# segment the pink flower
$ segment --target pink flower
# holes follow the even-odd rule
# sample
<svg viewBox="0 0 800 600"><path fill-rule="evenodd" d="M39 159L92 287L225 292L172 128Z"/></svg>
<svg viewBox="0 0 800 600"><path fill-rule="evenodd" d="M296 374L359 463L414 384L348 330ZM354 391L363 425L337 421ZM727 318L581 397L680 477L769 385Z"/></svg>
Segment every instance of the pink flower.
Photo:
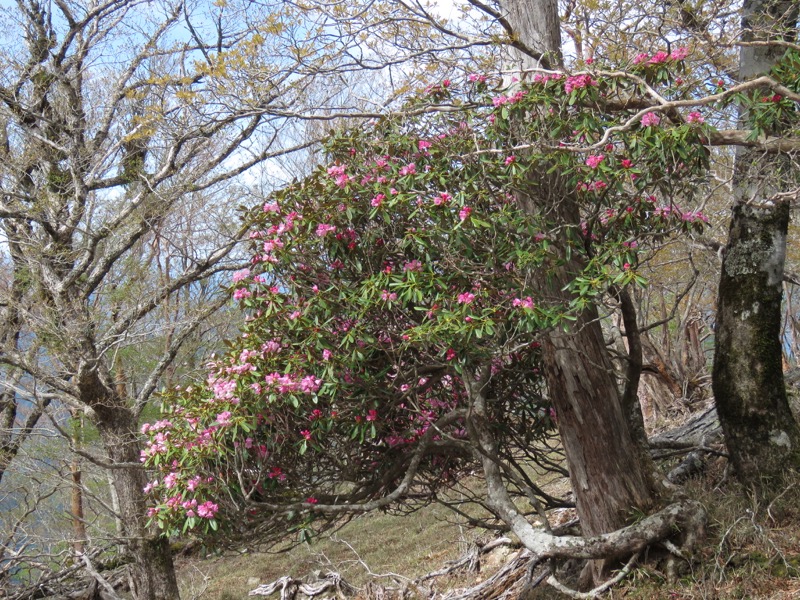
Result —
<svg viewBox="0 0 800 600"><path fill-rule="evenodd" d="M564 86L565 92L569 94L574 90L593 86L597 86L598 82L586 73L582 75L577 75L568 77L565 82Z"/></svg>
<svg viewBox="0 0 800 600"><path fill-rule="evenodd" d="M321 386L322 380L316 377L309 375L302 379L299 383L299 390L304 393L311 394L317 392Z"/></svg>
<svg viewBox="0 0 800 600"><path fill-rule="evenodd" d="M264 343L261 347L262 352L266 354L276 353L280 351L281 347L279 340L275 339Z"/></svg>
<svg viewBox="0 0 800 600"><path fill-rule="evenodd" d="M318 503L318 499L314 497L309 497L306 499L306 503L311 504L316 504Z"/></svg>
<svg viewBox="0 0 800 600"><path fill-rule="evenodd" d="M300 434L305 440L310 441L312 437L312 435L310 431L308 429L300 431Z"/></svg>
<svg viewBox="0 0 800 600"><path fill-rule="evenodd" d="M150 482L145 486L143 490L146 495L148 493L158 486L158 482L159 481L155 480L151 482Z"/></svg>
<svg viewBox="0 0 800 600"><path fill-rule="evenodd" d="M631 168L632 164L632 161L629 159L623 159L621 162L621 166L626 169L627 169Z"/></svg>
<svg viewBox="0 0 800 600"><path fill-rule="evenodd" d="M521 307L527 309L532 309L536 306L534 302L530 296L523 299L515 298L512 302L513 307Z"/></svg>
<svg viewBox="0 0 800 600"><path fill-rule="evenodd" d="M397 294L393 292L389 292L388 290L383 290L381 296L382 300L388 302L393 301L397 299Z"/></svg>
<svg viewBox="0 0 800 600"><path fill-rule="evenodd" d="M199 475L190 479L187 483L187 489L190 491L195 491L195 490L200 484L202 480L202 479Z"/></svg>
<svg viewBox="0 0 800 600"><path fill-rule="evenodd" d="M640 64L649 60L649 55L645 53L640 53L633 59L633 63L636 64Z"/></svg>
<svg viewBox="0 0 800 600"><path fill-rule="evenodd" d="M449 193L445 192L441 192L437 197L435 197L433 201L434 205L439 206L444 204L453 198Z"/></svg>
<svg viewBox="0 0 800 600"><path fill-rule="evenodd" d="M417 259L410 261L406 262L403 267L405 272L418 272L422 271L423 266L421 262Z"/></svg>
<svg viewBox="0 0 800 600"><path fill-rule="evenodd" d="M377 421L378 419L377 409L370 409L367 414L366 419L366 421L371 422Z"/></svg>
<svg viewBox="0 0 800 600"><path fill-rule="evenodd" d="M324 361L328 361L332 358L333 354L329 349L324 349L322 353L322 356Z"/></svg>
<svg viewBox="0 0 800 600"><path fill-rule="evenodd" d="M455 359L457 355L456 351L452 348L449 348L446 352L445 358L447 361L451 361Z"/></svg>
<svg viewBox="0 0 800 600"><path fill-rule="evenodd" d="M683 60L689 55L689 51L688 47L679 47L671 52L670 59L677 61Z"/></svg>
<svg viewBox="0 0 800 600"><path fill-rule="evenodd" d="M238 271L234 272L232 279L235 284L247 278L250 274L250 269L243 269Z"/></svg>
<svg viewBox="0 0 800 600"><path fill-rule="evenodd" d="M335 165L328 168L327 172L330 176L335 177L344 174L346 169L345 165Z"/></svg>
<svg viewBox="0 0 800 600"><path fill-rule="evenodd" d="M328 233L332 233L336 231L336 226L328 224L319 224L316 231L316 235L319 237L325 237Z"/></svg>
<svg viewBox="0 0 800 600"><path fill-rule="evenodd" d="M605 155L590 155L586 160L586 165L592 168L596 168L602 163L605 158Z"/></svg>
<svg viewBox="0 0 800 600"><path fill-rule="evenodd" d="M248 289L244 288L237 288L233 294L233 300L240 300L248 298L252 296L252 293Z"/></svg>
<svg viewBox="0 0 800 600"><path fill-rule="evenodd" d="M487 79L486 75L482 74L479 74L473 73L468 75L468 81L470 82L485 83Z"/></svg>
<svg viewBox="0 0 800 600"><path fill-rule="evenodd" d="M384 194L380 193L371 199L371 206L376 207L376 208L380 206L385 199L386 197Z"/></svg>
<svg viewBox="0 0 800 600"><path fill-rule="evenodd" d="M432 143L428 141L424 140L419 140L418 145L419 150L427 153L427 151L432 145Z"/></svg>
<svg viewBox="0 0 800 600"><path fill-rule="evenodd" d="M168 489L172 489L177 483L178 478L178 474L174 472L170 472L164 479L164 486Z"/></svg>
<svg viewBox="0 0 800 600"><path fill-rule="evenodd" d="M516 157L513 155L507 156L504 162L505 165L508 166L512 164L516 161Z"/></svg>
<svg viewBox="0 0 800 600"><path fill-rule="evenodd" d="M651 112L644 115L641 119L641 123L643 127L655 126L660 123L660 117L656 114Z"/></svg>
<svg viewBox="0 0 800 600"><path fill-rule="evenodd" d="M268 202L270 203L265 203L263 206L263 211L268 213L273 212L279 212L279 207L277 203L278 202Z"/></svg>
<svg viewBox="0 0 800 600"><path fill-rule="evenodd" d="M416 167L415 163L410 163L400 169L399 174L401 177L407 175L412 175L416 173Z"/></svg>
<svg viewBox="0 0 800 600"><path fill-rule="evenodd" d="M665 62L669 59L669 55L663 51L659 51L649 60L649 64L660 64Z"/></svg>
<svg viewBox="0 0 800 600"><path fill-rule="evenodd" d="M461 221L465 221L470 215L472 211L472 207L464 206L459 212L459 218Z"/></svg>
<svg viewBox="0 0 800 600"><path fill-rule="evenodd" d="M468 305L472 303L475 299L475 295L469 292L466 292L459 295L457 299L457 304L464 304Z"/></svg>
<svg viewBox="0 0 800 600"><path fill-rule="evenodd" d="M704 118L700 112L694 111L688 114L686 118L687 123L700 124L704 123Z"/></svg>
<svg viewBox="0 0 800 600"><path fill-rule="evenodd" d="M205 503L201 504L197 507L197 513L199 517L203 518L212 519L219 510L219 506L211 501L206 501Z"/></svg>

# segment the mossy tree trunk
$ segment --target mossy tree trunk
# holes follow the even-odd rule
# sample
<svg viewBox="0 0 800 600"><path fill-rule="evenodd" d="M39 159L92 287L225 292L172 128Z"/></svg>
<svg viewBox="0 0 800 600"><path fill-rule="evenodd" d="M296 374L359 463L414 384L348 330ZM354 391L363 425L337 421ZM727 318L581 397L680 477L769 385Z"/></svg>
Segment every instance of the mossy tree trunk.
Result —
<svg viewBox="0 0 800 600"><path fill-rule="evenodd" d="M796 185L797 175L787 157L767 158L748 149L740 149L736 156L734 170L734 205L728 240L724 254L718 298L713 384L718 413L732 463L741 481L766 497L778 485L788 469L800 467L800 430L789 409L782 369L781 321L782 284L790 206L778 196L783 185ZM743 3L742 22L745 42L796 38L798 3L784 0L748 0ZM784 47L776 46L743 46L740 56L740 80L767 73L784 52ZM776 123L770 134L780 135L780 125ZM747 113L740 117L746 127Z"/></svg>
<svg viewBox="0 0 800 600"><path fill-rule="evenodd" d="M764 205L742 204L735 206L721 274L718 301L713 386L719 417L731 459L738 476L744 483L765 492L779 482L788 466L800 467L800 432L789 408L782 370L781 323L782 278L790 207L785 203Z"/></svg>

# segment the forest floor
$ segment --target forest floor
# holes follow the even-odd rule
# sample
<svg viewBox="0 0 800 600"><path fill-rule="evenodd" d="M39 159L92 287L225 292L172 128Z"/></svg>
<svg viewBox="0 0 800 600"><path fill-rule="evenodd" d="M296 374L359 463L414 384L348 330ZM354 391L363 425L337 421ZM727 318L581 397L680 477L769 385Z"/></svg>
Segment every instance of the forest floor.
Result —
<svg viewBox="0 0 800 600"><path fill-rule="evenodd" d="M353 520L333 534L279 553L258 553L245 548L202 558L197 555L177 559L183 599L236 600L247 598L249 591L287 575L310 582L332 570L361 591L355 598L366 600L381 597L371 594L370 587L409 588L407 598L422 598L410 581L440 569L496 537L494 533L466 528L444 507L434 504L405 517L376 513ZM760 504L727 475L724 459L711 460L705 473L685 483L680 494L699 500L707 509L709 517L705 536L696 549L691 564L682 561L672 576L663 557L655 550L638 564L628 577L614 587L605 598L692 600L781 600L800 599L800 478L786 488L771 504ZM518 549L506 545L482 557L479 571L465 569L425 582L435 599L459 589L477 586L518 555ZM567 598L544 582L521 598ZM477 600L495 600L501 596L487 592ZM572 515L564 512L550 518L563 521ZM268 598L280 598L279 591Z"/></svg>

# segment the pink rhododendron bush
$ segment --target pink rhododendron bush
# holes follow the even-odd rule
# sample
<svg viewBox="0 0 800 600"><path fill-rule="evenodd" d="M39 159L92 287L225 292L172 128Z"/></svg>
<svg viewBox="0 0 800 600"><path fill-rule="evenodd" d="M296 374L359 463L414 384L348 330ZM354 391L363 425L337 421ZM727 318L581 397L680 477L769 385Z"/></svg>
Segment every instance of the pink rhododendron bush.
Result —
<svg viewBox="0 0 800 600"><path fill-rule="evenodd" d="M645 283L636 268L667 235L701 229L706 217L687 208L704 189L710 106L662 109L652 98L687 99L706 83L678 81L686 51L635 58L630 77L600 71L569 76L545 71L498 93L485 76L471 76L461 85L447 81L414 98L401 113L334 136L326 147L327 163L249 212L252 266L234 275L230 292L244 313L240 336L229 343L229 351L208 363L207 379L165 393L163 419L143 427L151 442L141 457L152 471L150 517L166 531L218 529L265 535L295 527L305 533L345 514L431 500L468 470L480 477L480 449L469 421L477 383L511 491L543 506L558 504L529 481L525 464L549 459L536 453L552 437L557 420L541 387L539 331L560 324L614 287ZM535 172L557 172L583 209L572 224L556 224L518 204L515 193L531 183ZM586 270L574 274L575 301L567 307L551 301L539 285L565 254L581 253Z"/></svg>

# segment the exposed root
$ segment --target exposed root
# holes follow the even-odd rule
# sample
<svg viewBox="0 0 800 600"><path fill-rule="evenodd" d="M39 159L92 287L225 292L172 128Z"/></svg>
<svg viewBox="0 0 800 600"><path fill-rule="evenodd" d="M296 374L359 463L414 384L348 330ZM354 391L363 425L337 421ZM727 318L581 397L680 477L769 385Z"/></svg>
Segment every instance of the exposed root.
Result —
<svg viewBox="0 0 800 600"><path fill-rule="evenodd" d="M267 596L280 591L282 600L296 600L299 594L308 598L314 598L325 593L335 593L338 598L346 598L358 593L358 598L365 600L405 599L417 596L435 600L509 600L520 597L526 589L531 589L546 579L547 584L572 598L583 599L595 598L605 593L625 578L632 570L647 544L659 543L667 549L672 556L689 561L696 538L703 535L706 514L697 503L686 503L673 506L617 533L625 542L633 547L626 565L611 578L587 592L576 591L561 583L550 571L549 566L538 568L548 557L547 552L537 556L527 548L520 548L508 538L499 538L487 544L473 546L464 556L440 569L404 583L397 580L397 587L379 585L374 582L360 590L344 581L338 573L328 572L320 582L310 584L288 577L281 578L270 584L261 585L249 594ZM516 550L495 573L471 587L455 589L438 594L431 584L433 580L459 573L479 571L482 557L501 546L516 546ZM598 538L570 538L574 543L586 545L576 552L574 545L567 554L590 554L593 559ZM682 545L678 545L668 539L674 532L674 525L680 525L682 532ZM618 556L619 546L606 538L604 545L615 548L614 556Z"/></svg>
<svg viewBox="0 0 800 600"><path fill-rule="evenodd" d="M605 593L612 587L624 579L630 572L642 553L638 552L632 556L621 570L612 578L600 585L587 592L580 592L567 587L559 582L554 575L550 575L547 579L547 584L560 592L573 598L582 600L595 598Z"/></svg>
<svg viewBox="0 0 800 600"><path fill-rule="evenodd" d="M269 584L263 584L250 591L248 595L253 596L257 595L268 596L278 591L281 593L280 600L295 600L298 593L311 598L327 593L334 592L341 598L352 596L357 590L343 579L338 573L328 572L323 576L321 581L311 584L293 578L289 576L285 576Z"/></svg>

